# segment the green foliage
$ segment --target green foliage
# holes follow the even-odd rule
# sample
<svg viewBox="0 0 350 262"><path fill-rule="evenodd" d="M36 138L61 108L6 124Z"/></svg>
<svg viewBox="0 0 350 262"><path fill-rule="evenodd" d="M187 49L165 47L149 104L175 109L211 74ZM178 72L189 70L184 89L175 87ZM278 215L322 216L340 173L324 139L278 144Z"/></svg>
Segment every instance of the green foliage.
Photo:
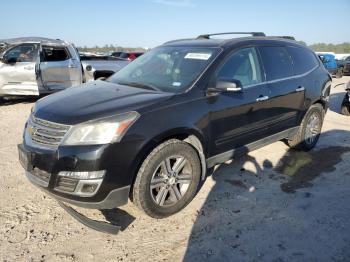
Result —
<svg viewBox="0 0 350 262"><path fill-rule="evenodd" d="M145 52L146 50L146 49L139 47L133 48L135 47L123 47L111 44L109 45L106 44L105 46L101 47L97 46L93 47L88 47L86 46L82 47L78 47L78 50L82 52L102 53L115 52L113 51L130 52Z"/></svg>
<svg viewBox="0 0 350 262"><path fill-rule="evenodd" d="M319 52L325 52L344 53L350 53L350 43L348 42L344 43L338 44L332 44L318 43L310 45L309 47L313 49L314 51Z"/></svg>
<svg viewBox="0 0 350 262"><path fill-rule="evenodd" d="M135 47L123 47L110 44L111 45L106 45L102 47L97 46L93 47L88 47L86 46L82 47L78 47L79 52L80 51L86 52L101 53L106 53L114 51L131 52L143 52L147 51L146 49L139 47L133 48ZM332 44L318 43L310 45L308 46L312 49L317 52L324 52L345 53L350 53L350 42L345 42L347 43L336 44ZM307 45L306 43L302 41L297 41L302 44Z"/></svg>

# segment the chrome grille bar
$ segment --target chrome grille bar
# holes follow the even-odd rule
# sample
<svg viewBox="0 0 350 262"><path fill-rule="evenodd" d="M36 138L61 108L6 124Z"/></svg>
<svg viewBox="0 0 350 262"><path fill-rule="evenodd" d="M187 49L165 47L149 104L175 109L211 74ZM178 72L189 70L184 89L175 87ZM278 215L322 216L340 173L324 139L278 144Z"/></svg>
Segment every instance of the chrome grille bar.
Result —
<svg viewBox="0 0 350 262"><path fill-rule="evenodd" d="M41 146L52 148L57 148L66 134L70 128L70 126L51 122L35 117L32 114L29 119L26 131L29 135L32 142L37 144Z"/></svg>

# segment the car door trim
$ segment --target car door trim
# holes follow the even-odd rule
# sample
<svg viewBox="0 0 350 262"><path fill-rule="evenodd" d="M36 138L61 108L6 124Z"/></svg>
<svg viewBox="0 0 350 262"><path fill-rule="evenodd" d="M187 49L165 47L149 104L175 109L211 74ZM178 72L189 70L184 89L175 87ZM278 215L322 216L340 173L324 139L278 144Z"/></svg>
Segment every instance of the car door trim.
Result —
<svg viewBox="0 0 350 262"><path fill-rule="evenodd" d="M252 151L260 148L272 143L286 138L293 137L297 132L299 128L299 126L295 126L297 127L290 128L286 130L272 135L262 139L240 147L215 155L211 157L206 160L207 165L208 169L218 164L220 164L232 159L248 153Z"/></svg>

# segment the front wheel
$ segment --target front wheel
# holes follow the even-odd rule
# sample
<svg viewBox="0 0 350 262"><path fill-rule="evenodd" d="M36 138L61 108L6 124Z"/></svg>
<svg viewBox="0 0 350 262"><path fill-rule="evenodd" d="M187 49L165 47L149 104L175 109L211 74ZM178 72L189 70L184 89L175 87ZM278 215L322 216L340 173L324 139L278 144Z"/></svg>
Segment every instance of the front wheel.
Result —
<svg viewBox="0 0 350 262"><path fill-rule="evenodd" d="M154 218L163 218L178 212L182 209L194 198L199 184L201 172L201 167L199 157L195 149L189 144L179 140L171 139L157 146L148 156L144 161L139 170L133 186L133 202L148 215Z"/></svg>
<svg viewBox="0 0 350 262"><path fill-rule="evenodd" d="M290 147L295 149L307 151L312 149L316 144L318 140L320 135L324 117L325 112L321 104L316 104L312 105L306 113L304 117L296 135L291 139L286 142Z"/></svg>

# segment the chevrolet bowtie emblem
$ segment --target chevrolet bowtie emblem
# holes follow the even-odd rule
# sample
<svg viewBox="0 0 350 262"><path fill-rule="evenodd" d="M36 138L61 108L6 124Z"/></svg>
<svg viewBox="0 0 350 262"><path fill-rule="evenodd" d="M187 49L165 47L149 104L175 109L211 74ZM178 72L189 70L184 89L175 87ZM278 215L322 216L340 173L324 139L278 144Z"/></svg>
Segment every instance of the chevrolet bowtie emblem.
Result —
<svg viewBox="0 0 350 262"><path fill-rule="evenodd" d="M27 130L28 130L29 135L32 136L33 135L35 131L33 126L29 125Z"/></svg>

